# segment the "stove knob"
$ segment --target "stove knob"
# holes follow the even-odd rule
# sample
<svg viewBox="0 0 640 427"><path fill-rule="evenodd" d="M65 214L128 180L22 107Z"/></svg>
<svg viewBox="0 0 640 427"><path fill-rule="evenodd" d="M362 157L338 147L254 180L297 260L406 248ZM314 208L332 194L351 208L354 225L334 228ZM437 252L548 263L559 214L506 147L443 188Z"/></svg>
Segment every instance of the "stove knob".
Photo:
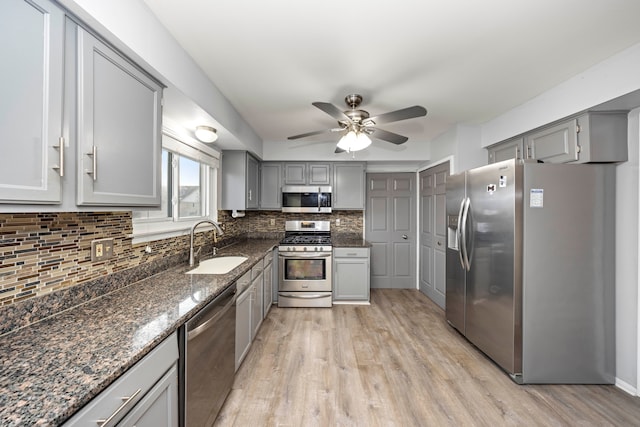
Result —
<svg viewBox="0 0 640 427"><path fill-rule="evenodd" d="M317 252L321 250L320 249L319 247L315 247L315 251Z"/></svg>
<svg viewBox="0 0 640 427"><path fill-rule="evenodd" d="M304 251L308 251L306 250L309 248L305 247L303 249Z"/></svg>
<svg viewBox="0 0 640 427"><path fill-rule="evenodd" d="M288 247L287 250L290 251L294 251L294 248L290 247Z"/></svg>

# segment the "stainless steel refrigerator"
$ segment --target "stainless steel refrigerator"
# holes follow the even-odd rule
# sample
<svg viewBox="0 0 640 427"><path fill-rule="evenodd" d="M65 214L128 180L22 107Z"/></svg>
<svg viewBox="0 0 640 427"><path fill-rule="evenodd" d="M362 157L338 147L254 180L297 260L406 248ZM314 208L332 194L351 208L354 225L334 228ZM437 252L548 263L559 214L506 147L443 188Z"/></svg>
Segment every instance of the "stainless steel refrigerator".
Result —
<svg viewBox="0 0 640 427"><path fill-rule="evenodd" d="M471 170L449 177L446 188L447 230L446 291L446 320L519 383L559 383L612 384L615 376L615 335L614 302L615 166L610 164L547 164L509 160Z"/></svg>

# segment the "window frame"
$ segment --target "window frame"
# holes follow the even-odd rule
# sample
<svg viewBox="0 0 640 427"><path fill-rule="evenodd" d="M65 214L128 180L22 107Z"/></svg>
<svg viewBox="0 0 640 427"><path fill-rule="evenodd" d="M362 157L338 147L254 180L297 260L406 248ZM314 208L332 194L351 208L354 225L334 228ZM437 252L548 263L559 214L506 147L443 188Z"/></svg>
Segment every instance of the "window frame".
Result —
<svg viewBox="0 0 640 427"><path fill-rule="evenodd" d="M189 234L191 227L198 222L204 219L210 219L217 222L217 209L218 201L217 194L220 171L220 152L191 138L176 134L167 129L163 129L162 142L162 150L169 152L169 170L167 176L169 183L169 216L160 218L133 218L134 212L132 212L132 244L136 244L169 238ZM200 163L201 211L203 215L196 217L180 218L178 197L179 183L178 156L185 157ZM200 230L205 231L210 226L203 226ZM140 209L139 212L148 212L148 209Z"/></svg>

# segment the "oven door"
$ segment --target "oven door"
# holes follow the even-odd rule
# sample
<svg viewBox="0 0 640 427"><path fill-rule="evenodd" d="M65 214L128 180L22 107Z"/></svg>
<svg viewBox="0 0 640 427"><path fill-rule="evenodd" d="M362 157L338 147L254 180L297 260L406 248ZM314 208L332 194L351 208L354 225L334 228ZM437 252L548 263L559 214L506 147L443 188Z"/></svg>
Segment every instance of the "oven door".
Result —
<svg viewBox="0 0 640 427"><path fill-rule="evenodd" d="M311 291L318 292L332 292L332 257L331 252L313 253L291 252L279 252L279 278L278 291L303 292Z"/></svg>

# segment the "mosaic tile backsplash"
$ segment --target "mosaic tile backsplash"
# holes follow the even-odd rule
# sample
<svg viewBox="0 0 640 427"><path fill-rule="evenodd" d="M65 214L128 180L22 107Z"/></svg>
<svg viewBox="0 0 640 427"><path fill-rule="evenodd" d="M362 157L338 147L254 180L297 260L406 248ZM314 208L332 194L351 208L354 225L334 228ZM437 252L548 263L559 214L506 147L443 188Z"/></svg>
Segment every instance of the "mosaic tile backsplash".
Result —
<svg viewBox="0 0 640 427"><path fill-rule="evenodd" d="M189 239L187 235L132 246L132 220L131 211L117 212L89 212L0 214L0 307L6 307L25 300L96 280L136 267L171 258L177 262L186 261L188 255ZM218 242L220 246L237 238L283 233L285 220L293 219L309 219L309 215L284 214L276 211L247 211L244 218L232 218L229 211L219 211L219 220L225 227L224 239ZM332 214L312 215L315 220L331 220L333 233L363 233L363 211L339 211ZM92 262L90 254L91 240L113 238L114 257L106 261ZM210 232L199 236L198 246L211 239ZM151 247L151 253L144 252L147 244ZM340 226L335 226L336 218L340 218Z"/></svg>

